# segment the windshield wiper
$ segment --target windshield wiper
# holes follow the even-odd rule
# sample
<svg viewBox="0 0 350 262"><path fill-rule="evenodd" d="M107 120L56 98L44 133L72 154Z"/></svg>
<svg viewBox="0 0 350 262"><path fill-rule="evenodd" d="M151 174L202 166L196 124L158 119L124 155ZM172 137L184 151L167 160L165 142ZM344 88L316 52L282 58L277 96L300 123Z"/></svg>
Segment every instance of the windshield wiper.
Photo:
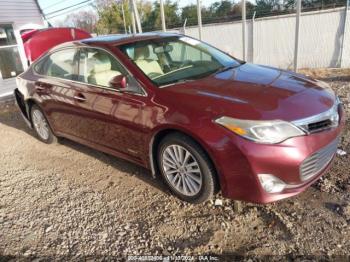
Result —
<svg viewBox="0 0 350 262"><path fill-rule="evenodd" d="M220 73L233 69L237 68L246 63L245 61L238 61L241 62L237 65L224 66L219 68L216 70L215 71L213 74L217 74Z"/></svg>
<svg viewBox="0 0 350 262"><path fill-rule="evenodd" d="M214 73L215 74L221 73L229 70L234 69L240 66L241 64L233 66L226 66L218 68Z"/></svg>
<svg viewBox="0 0 350 262"><path fill-rule="evenodd" d="M173 85L177 84L181 84L191 82L195 80L196 79L190 78L186 78L185 79L181 79L174 81L172 81L169 83L162 84L158 87L164 87Z"/></svg>

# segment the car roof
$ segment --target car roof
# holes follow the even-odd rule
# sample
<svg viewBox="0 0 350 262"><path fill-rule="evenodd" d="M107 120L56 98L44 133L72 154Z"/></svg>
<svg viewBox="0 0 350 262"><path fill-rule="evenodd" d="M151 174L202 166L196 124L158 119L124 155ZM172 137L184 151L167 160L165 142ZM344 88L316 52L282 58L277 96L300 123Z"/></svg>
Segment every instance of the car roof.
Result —
<svg viewBox="0 0 350 262"><path fill-rule="evenodd" d="M176 36L180 36L180 34L159 32L160 33L152 33L130 34L115 34L99 36L80 40L76 41L68 42L61 44L52 49L54 50L66 47L90 45L101 43L107 44L110 45L120 45L135 42L144 40L161 38L166 37Z"/></svg>

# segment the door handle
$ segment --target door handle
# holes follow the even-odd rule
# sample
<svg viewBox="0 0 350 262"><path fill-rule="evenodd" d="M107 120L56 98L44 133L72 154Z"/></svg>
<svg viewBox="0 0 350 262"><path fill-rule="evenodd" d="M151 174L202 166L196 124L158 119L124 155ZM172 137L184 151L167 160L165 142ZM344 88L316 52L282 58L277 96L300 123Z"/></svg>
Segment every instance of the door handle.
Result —
<svg viewBox="0 0 350 262"><path fill-rule="evenodd" d="M36 84L36 89L39 90L45 90L45 88L41 86L37 85Z"/></svg>
<svg viewBox="0 0 350 262"><path fill-rule="evenodd" d="M85 102L86 100L85 96L81 94L78 94L73 97L73 98L79 102Z"/></svg>
<svg viewBox="0 0 350 262"><path fill-rule="evenodd" d="M49 88L53 86L47 83L45 83L38 81L36 82L35 83L35 88L39 90L46 90L44 89Z"/></svg>
<svg viewBox="0 0 350 262"><path fill-rule="evenodd" d="M51 84L45 83L38 81L36 82L35 83L35 88L38 90L42 90L40 91L47 89L47 88L51 88L52 86Z"/></svg>

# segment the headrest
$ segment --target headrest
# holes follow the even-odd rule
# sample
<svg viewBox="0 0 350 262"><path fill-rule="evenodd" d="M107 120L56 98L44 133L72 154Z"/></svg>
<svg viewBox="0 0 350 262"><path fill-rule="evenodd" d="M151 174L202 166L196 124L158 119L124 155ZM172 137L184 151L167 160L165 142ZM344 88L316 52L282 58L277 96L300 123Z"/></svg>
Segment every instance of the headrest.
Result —
<svg viewBox="0 0 350 262"><path fill-rule="evenodd" d="M150 55L149 47L146 45L147 46L143 46L135 47L134 54L134 58L135 60L139 60L148 59Z"/></svg>
<svg viewBox="0 0 350 262"><path fill-rule="evenodd" d="M92 57L94 61L94 66L93 68L95 73L103 72L106 71L111 70L111 62L109 57L105 54L99 53L97 53Z"/></svg>

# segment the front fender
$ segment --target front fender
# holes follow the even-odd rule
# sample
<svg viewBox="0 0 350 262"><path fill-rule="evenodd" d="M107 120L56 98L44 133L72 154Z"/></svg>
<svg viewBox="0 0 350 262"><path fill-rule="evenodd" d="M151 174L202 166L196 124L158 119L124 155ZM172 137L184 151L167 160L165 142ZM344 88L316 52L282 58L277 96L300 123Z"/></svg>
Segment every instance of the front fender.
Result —
<svg viewBox="0 0 350 262"><path fill-rule="evenodd" d="M188 136L201 146L203 150L207 153L209 158L214 166L218 174L220 181L220 166L217 165L217 161L211 147L211 145L205 142L204 136L201 132L207 132L199 127L191 129L190 127L186 127L179 125L167 124L159 126L153 131L151 136L148 141L149 141L149 165L148 165L152 172L153 177L155 177L158 171L157 164L157 147L161 139L166 135L172 132L178 132ZM214 140L216 143L219 138L215 136Z"/></svg>

